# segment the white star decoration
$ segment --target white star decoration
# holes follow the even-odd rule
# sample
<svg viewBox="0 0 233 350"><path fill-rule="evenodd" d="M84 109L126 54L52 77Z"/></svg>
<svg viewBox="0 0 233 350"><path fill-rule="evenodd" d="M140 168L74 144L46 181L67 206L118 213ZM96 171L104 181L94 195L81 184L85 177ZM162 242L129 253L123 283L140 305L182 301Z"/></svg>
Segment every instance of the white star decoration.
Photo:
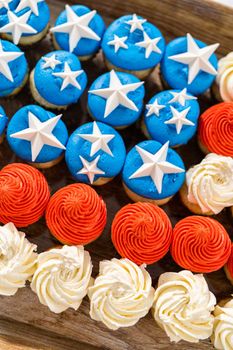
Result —
<svg viewBox="0 0 233 350"><path fill-rule="evenodd" d="M91 147L90 156L92 156L96 154L99 150L101 150L112 156L113 156L112 152L108 145L108 143L116 136L112 134L102 134L96 122L93 122L93 130L92 134L79 134L80 137L92 143Z"/></svg>
<svg viewBox="0 0 233 350"><path fill-rule="evenodd" d="M150 38L146 32L143 32L144 40L135 44L135 45L140 47L145 48L145 58L149 58L152 52L161 53L161 51L157 45L158 43L161 39L161 37L154 38Z"/></svg>
<svg viewBox="0 0 233 350"><path fill-rule="evenodd" d="M211 56L215 51L218 48L219 44L215 44L201 48L197 44L191 35L187 33L187 52L175 55L169 57L169 59L182 63L189 66L188 79L188 84L191 84L199 73L201 71L214 75L218 74L216 70L209 60Z"/></svg>
<svg viewBox="0 0 233 350"><path fill-rule="evenodd" d="M2 43L0 40L0 73L4 75L9 81L14 82L14 79L8 63L13 61L25 54L22 52L15 52L3 51Z"/></svg>
<svg viewBox="0 0 233 350"><path fill-rule="evenodd" d="M67 21L67 22L52 28L51 31L57 33L65 33L69 34L69 48L70 52L73 52L76 47L81 39L84 38L100 41L100 37L89 27L88 26L90 22L94 17L96 15L96 11L94 10L85 14L81 16L78 16L69 5L66 5Z"/></svg>
<svg viewBox="0 0 233 350"><path fill-rule="evenodd" d="M128 45L124 42L129 38L127 36L121 37L120 37L115 34L114 35L114 39L108 42L107 44L110 45L114 46L114 52L117 53L120 48L128 49Z"/></svg>
<svg viewBox="0 0 233 350"><path fill-rule="evenodd" d="M172 114L173 115L172 118L166 121L165 120L165 124L174 124L176 127L176 131L179 135L182 129L183 125L192 126L196 125L191 121L187 119L187 114L189 113L190 109L190 107L189 107L185 109L180 112L172 106L170 106Z"/></svg>
<svg viewBox="0 0 233 350"><path fill-rule="evenodd" d="M83 167L80 171L77 172L77 174L82 174L87 176L91 184L93 184L95 175L104 175L105 173L104 171L97 167L97 164L99 160L100 156L99 154L93 161L89 162L81 156L79 156L80 159L82 163Z"/></svg>
<svg viewBox="0 0 233 350"><path fill-rule="evenodd" d="M50 68L53 70L54 70L56 66L62 63L62 62L56 59L56 55L54 53L52 56L48 57L42 57L42 60L45 61L45 62L42 67L43 69Z"/></svg>
<svg viewBox="0 0 233 350"><path fill-rule="evenodd" d="M15 133L10 135L11 137L23 140L30 141L31 143L31 151L32 161L34 162L40 153L44 145L46 145L58 148L65 150L66 149L64 145L52 134L53 129L55 128L60 119L62 115L56 116L42 123L33 113L29 111L28 116L28 123L29 127L28 128Z"/></svg>
<svg viewBox="0 0 233 350"><path fill-rule="evenodd" d="M157 116L159 116L160 112L160 110L166 107L167 106L158 104L158 100L156 98L155 101L151 104L147 104L146 107L148 111L146 115L146 117L148 117L154 114Z"/></svg>
<svg viewBox="0 0 233 350"><path fill-rule="evenodd" d="M4 8L8 10L9 10L9 3L13 0L1 0L0 3L0 9Z"/></svg>
<svg viewBox="0 0 233 350"><path fill-rule="evenodd" d="M131 27L130 29L130 33L134 32L137 28L138 29L143 31L144 30L142 24L143 24L148 20L144 19L139 19L136 14L133 14L132 17L132 19L125 22Z"/></svg>
<svg viewBox="0 0 233 350"><path fill-rule="evenodd" d="M14 44L18 44L22 35L25 34L36 34L37 32L33 27L27 24L27 22L31 14L31 10L18 17L13 12L9 11L7 13L9 22L4 26L0 28L0 33L10 33L12 36Z"/></svg>
<svg viewBox="0 0 233 350"><path fill-rule="evenodd" d="M183 90L179 92L171 91L170 92L173 96L173 97L169 102L170 104L176 102L178 102L182 105L180 106L185 106L185 102L189 100L194 100L198 98L189 94L187 94L187 88L184 88Z"/></svg>
<svg viewBox="0 0 233 350"><path fill-rule="evenodd" d="M132 91L134 91L142 85L144 84L144 82L140 82L136 83L128 84L123 85L114 70L113 69L110 73L110 80L109 87L107 88L100 89L89 91L89 93L99 96L107 100L105 108L104 118L108 117L119 105L123 106L131 110L138 111L138 109L134 102L127 97L127 94Z"/></svg>
<svg viewBox="0 0 233 350"><path fill-rule="evenodd" d="M18 12L25 9L25 8L29 7L32 12L37 16L39 15L38 4L39 3L45 1L43 0L21 0L19 3L19 4L16 9L15 12Z"/></svg>
<svg viewBox="0 0 233 350"><path fill-rule="evenodd" d="M81 90L81 87L77 80L77 76L78 78L83 72L83 70L72 71L68 63L66 62L65 61L64 70L65 71L61 72L52 73L54 76L59 77L63 79L63 82L60 91L63 91L67 86L71 85L75 87L80 90Z"/></svg>
<svg viewBox="0 0 233 350"><path fill-rule="evenodd" d="M162 186L164 174L170 174L181 173L185 170L173 164L166 161L168 152L169 142L165 143L155 154L153 154L138 146L135 147L140 156L143 162L142 166L131 175L128 179L132 179L150 176L154 184L157 189L158 193L162 192Z"/></svg>

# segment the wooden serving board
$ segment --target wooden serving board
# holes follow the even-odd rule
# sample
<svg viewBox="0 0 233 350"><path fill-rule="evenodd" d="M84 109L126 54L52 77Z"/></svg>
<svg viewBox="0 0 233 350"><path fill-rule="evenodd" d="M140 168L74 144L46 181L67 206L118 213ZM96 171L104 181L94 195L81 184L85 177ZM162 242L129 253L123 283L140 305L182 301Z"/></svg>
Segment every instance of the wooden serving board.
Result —
<svg viewBox="0 0 233 350"><path fill-rule="evenodd" d="M139 322L136 326L116 331L110 331L102 324L91 320L89 316L89 302L86 298L77 312L69 310L59 315L51 313L48 308L41 305L36 296L29 287L21 290L13 297L0 297L0 349L16 350L23 349L89 349L136 350L171 349L188 350L195 349L202 350L213 349L208 340L198 344L190 344L183 342L176 344L171 344L165 333L157 327L150 314ZM191 32L194 36L211 44L217 42L222 43L219 51L220 55L233 50L233 33L232 29L233 9L222 6L212 0L127 0L123 1L115 0L83 0L82 3L98 10L104 17L108 25L116 17L129 13L137 13L150 20L158 26L168 40L174 37L183 35L187 32ZM98 272L99 261L118 256L111 242L110 233L111 222L116 212L124 205L130 202L125 194L119 177L105 186L96 188L97 192L103 197L107 204L108 210L108 224L102 236L95 242L85 247L90 251L94 266L94 277ZM39 253L57 244L46 227L44 218L26 230L30 240L38 245ZM86 94L79 104L73 106L66 111L63 119L71 132L83 123L90 120L86 110ZM58 189L73 182L63 160L61 164L44 172L53 193ZM222 270L217 272L206 275L210 288L215 294L219 300L229 296L233 291ZM17 109L27 104L34 103L27 86L15 99L0 101L6 110L7 114L11 117ZM204 156L199 149L195 139L186 146L182 147L178 150L185 162L187 168L192 164L198 163ZM44 54L53 50L49 36L39 44L26 50L26 54L29 60L30 68L34 67L36 61ZM162 261L149 267L150 272L155 286L159 275L166 271L178 271L179 269L168 254ZM164 207L173 224L190 213L181 203L177 195L169 204ZM100 74L105 71L100 54L94 60L82 65L89 77L89 84ZM121 133L128 148L145 138L141 133L139 125L134 125ZM0 147L0 168L9 163L21 161L10 151L6 141ZM161 88L157 77L154 73L146 83L147 96L146 101ZM233 240L233 226L229 211L225 210L215 218L225 226ZM51 9L52 23L64 7L65 1L59 0L48 0ZM209 96L202 96L201 101L202 111L215 102Z"/></svg>

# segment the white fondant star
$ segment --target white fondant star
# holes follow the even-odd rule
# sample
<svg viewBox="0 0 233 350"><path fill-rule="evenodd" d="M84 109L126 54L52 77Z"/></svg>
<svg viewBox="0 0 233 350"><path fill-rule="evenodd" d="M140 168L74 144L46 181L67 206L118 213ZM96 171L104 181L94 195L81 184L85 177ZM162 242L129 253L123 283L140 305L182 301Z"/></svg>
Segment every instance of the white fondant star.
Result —
<svg viewBox="0 0 233 350"><path fill-rule="evenodd" d="M9 10L9 3L13 0L1 0L0 3L0 9L4 8L8 10Z"/></svg>
<svg viewBox="0 0 233 350"><path fill-rule="evenodd" d="M52 28L51 31L57 33L65 33L69 34L69 51L72 52L76 47L81 39L84 38L100 41L101 39L89 26L90 21L91 21L96 14L95 10L89 12L81 16L78 16L69 5L66 5L67 21L67 22Z"/></svg>
<svg viewBox="0 0 233 350"><path fill-rule="evenodd" d="M197 44L191 35L187 33L187 52L175 55L169 57L169 59L182 63L189 66L188 79L188 84L191 84L196 77L199 73L201 71L214 75L216 75L217 71L214 67L209 60L212 55L215 51L218 48L219 44L215 44L201 48Z"/></svg>
<svg viewBox="0 0 233 350"><path fill-rule="evenodd" d="M112 134L102 134L96 122L93 122L93 130L92 134L79 134L80 137L92 143L91 147L90 156L92 156L96 154L99 150L101 150L112 156L113 156L112 152L108 145L108 143L116 136Z"/></svg>
<svg viewBox="0 0 233 350"><path fill-rule="evenodd" d="M99 160L100 156L99 154L93 161L89 162L81 156L79 156L80 159L82 163L83 167L80 171L77 172L77 174L83 174L87 176L91 184L93 184L95 175L103 175L106 173L101 169L96 166Z"/></svg>
<svg viewBox="0 0 233 350"><path fill-rule="evenodd" d="M169 101L170 104L176 102L178 102L182 105L180 106L185 106L185 102L188 100L194 100L198 98L189 94L187 94L187 88L185 88L179 92L171 91L170 92L173 96L174 97L170 100Z"/></svg>
<svg viewBox="0 0 233 350"><path fill-rule="evenodd" d="M54 53L52 56L48 57L42 57L42 60L46 61L45 62L42 67L43 69L50 68L53 70L54 70L56 66L62 63L62 62L56 59L56 55Z"/></svg>
<svg viewBox="0 0 233 350"><path fill-rule="evenodd" d="M128 45L124 42L129 38L127 36L121 37L120 37L115 34L114 35L114 39L108 42L107 44L109 45L113 45L114 47L114 52L117 53L120 48L128 49Z"/></svg>
<svg viewBox="0 0 233 350"><path fill-rule="evenodd" d="M18 12L25 9L25 8L29 7L32 12L37 16L39 15L38 4L39 3L45 1L43 0L21 0L18 5L15 11L16 12Z"/></svg>
<svg viewBox="0 0 233 350"><path fill-rule="evenodd" d="M25 140L31 142L31 151L32 161L34 162L41 151L44 145L46 145L58 148L65 150L65 146L53 135L52 132L56 126L60 119L62 115L56 116L44 122L42 122L38 119L36 115L29 111L28 114L28 123L29 127L28 128L15 133L10 135L10 137Z"/></svg>
<svg viewBox="0 0 233 350"><path fill-rule="evenodd" d="M157 116L159 116L160 112L160 110L166 107L167 106L158 104L158 100L156 98L155 101L151 104L147 104L146 107L148 111L146 115L146 117L148 117L154 114Z"/></svg>
<svg viewBox="0 0 233 350"><path fill-rule="evenodd" d="M64 70L63 72L52 73L54 76L59 77L63 79L63 82L60 90L62 91L69 85L71 85L75 87L80 90L81 90L81 87L77 80L77 76L78 78L83 72L83 70L72 71L68 63L66 62L65 61Z"/></svg>
<svg viewBox="0 0 233 350"><path fill-rule="evenodd" d="M121 105L131 110L138 111L138 109L134 102L127 97L127 94L132 91L134 91L144 83L145 82L140 82L136 83L128 84L123 85L114 70L113 69L110 73L110 80L109 87L107 88L100 89L89 91L89 93L91 93L101 97L107 100L105 108L104 118L108 117L108 115L112 112L120 105Z"/></svg>
<svg viewBox="0 0 233 350"><path fill-rule="evenodd" d="M14 82L14 79L8 63L13 61L25 54L22 52L15 52L3 51L2 43L0 40L0 73L4 75L6 78L12 82Z"/></svg>
<svg viewBox="0 0 233 350"><path fill-rule="evenodd" d="M37 32L33 27L28 24L27 23L28 20L31 14L31 10L18 17L13 12L9 11L7 12L9 23L4 26L0 28L0 33L10 33L12 36L14 44L18 44L22 35L25 34L36 34Z"/></svg>
<svg viewBox="0 0 233 350"><path fill-rule="evenodd" d="M168 152L169 142L167 142L154 154L151 153L136 145L136 149L140 156L143 162L143 165L130 176L129 179L141 178L147 176L151 177L152 181L160 194L162 191L162 186L164 174L170 174L181 173L185 170L173 164L166 161Z"/></svg>
<svg viewBox="0 0 233 350"><path fill-rule="evenodd" d="M154 38L150 38L146 32L143 32L144 40L135 44L135 45L140 47L145 48L145 58L149 58L152 52L161 53L161 51L159 47L157 45L158 43L161 39L161 37Z"/></svg>
<svg viewBox="0 0 233 350"><path fill-rule="evenodd" d="M132 17L132 19L125 22L131 27L130 29L130 33L134 32L137 28L138 29L143 31L144 29L142 25L143 24L147 21L146 19L142 19L138 18L139 17L135 14L133 14Z"/></svg>
<svg viewBox="0 0 233 350"><path fill-rule="evenodd" d="M187 119L187 114L189 113L190 109L190 107L187 108L179 112L179 111L172 106L170 106L172 114L173 115L172 118L164 122L166 124L174 124L176 127L176 131L179 135L182 129L183 125L192 126L196 125L191 121Z"/></svg>

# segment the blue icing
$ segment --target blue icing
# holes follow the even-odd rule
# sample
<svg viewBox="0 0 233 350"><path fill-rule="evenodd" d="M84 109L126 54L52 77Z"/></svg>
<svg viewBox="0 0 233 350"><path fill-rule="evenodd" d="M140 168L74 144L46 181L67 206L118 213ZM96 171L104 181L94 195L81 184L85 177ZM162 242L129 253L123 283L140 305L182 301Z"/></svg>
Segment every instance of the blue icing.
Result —
<svg viewBox="0 0 233 350"><path fill-rule="evenodd" d="M187 51L187 40L186 36L177 38L169 43L166 47L165 51L164 56L161 62L161 72L163 77L170 87L174 89L182 89L187 87L188 91L194 95L198 95L204 92L211 86L215 79L215 75L214 75L201 71L198 74L191 84L188 84L188 80L189 66L179 62L177 62L168 58L171 56L183 53ZM216 70L218 66L218 62L216 54L212 54L209 61ZM194 39L197 45L201 48L208 46L200 40Z"/></svg>
<svg viewBox="0 0 233 350"><path fill-rule="evenodd" d="M132 100L138 109L138 111L132 110L120 105L105 118L104 117L105 110L106 104L107 99L93 94L91 92L92 90L108 88L110 81L110 73L105 73L97 78L92 84L89 90L88 99L88 108L92 116L99 121L104 122L114 127L117 127L129 125L135 122L139 117L142 111L143 107L143 99L145 94L145 90L143 85L139 87L135 90L128 93L127 96L130 100ZM115 72L123 85L128 84L137 83L141 81L138 78L131 74L120 72Z"/></svg>
<svg viewBox="0 0 233 350"><path fill-rule="evenodd" d="M181 187L185 179L185 171L181 173L171 174L164 174L162 185L162 191L160 194L154 184L153 180L148 176L133 179L129 179L130 176L144 164L138 152L134 146L129 152L126 157L125 164L123 170L123 181L130 190L135 193L143 197L156 200L166 198L171 196L175 194ZM136 145L153 154L155 154L162 146L160 142L154 141L144 141ZM166 160L174 165L179 167L185 169L184 164L178 153L173 150L174 149L169 148Z"/></svg>
<svg viewBox="0 0 233 350"><path fill-rule="evenodd" d="M168 102L174 97L170 92L179 92L182 90L167 90L159 93L152 97L148 104L153 104L156 99L159 105L166 106L159 110L159 117L154 113L147 117L148 109L145 110L145 117L144 119L147 130L151 137L153 139L163 144L169 141L170 147L185 144L193 137L196 132L197 128L198 118L200 114L200 109L199 104L197 100L186 100L183 107L178 101L170 103ZM181 130L179 134L177 133L175 124L165 124L166 121L172 118L172 112L170 106L173 106L176 110L181 111L191 107L187 114L186 119L194 123L196 125L183 125Z"/></svg>
<svg viewBox="0 0 233 350"><path fill-rule="evenodd" d="M70 137L68 141L65 156L66 162L69 169L72 175L76 180L81 182L90 183L87 175L83 174L76 174L84 167L79 157L80 155L89 162L94 160L96 157L100 156L97 166L106 173L103 175L95 175L94 181L98 180L99 177L105 177L110 178L115 176L120 173L123 166L125 160L126 152L125 146L122 138L118 132L111 127L101 122L97 122L98 127L102 134L107 134L116 135L108 143L108 145L113 155L113 156L107 153L102 150L100 150L91 156L90 155L92 143L86 140L79 136L79 134L93 134L93 127L94 123L90 122L83 125L74 131Z"/></svg>
<svg viewBox="0 0 233 350"><path fill-rule="evenodd" d="M86 56L91 55L98 51L100 46L101 40L97 40L86 38L81 38L73 52L75 54L78 56ZM88 27L94 31L101 39L106 28L103 19L97 12L89 24ZM60 48L64 50L69 51L69 34L65 33L54 33L55 38ZM71 6L72 10L79 16L81 16L92 11L88 7L81 5L75 5ZM65 9L59 16L56 21L55 26L57 26L67 22L67 15Z"/></svg>
<svg viewBox="0 0 233 350"><path fill-rule="evenodd" d="M34 73L34 80L36 88L39 93L44 99L50 103L61 106L76 103L83 92L86 86L87 82L87 77L85 72L78 76L76 80L80 84L81 88L80 90L74 86L69 84L65 89L61 91L61 87L63 82L63 78L54 76L53 73L62 72L64 71L64 64L68 63L72 71L82 70L80 62L78 58L74 54L64 51L54 51L42 57L51 57L54 53L56 59L63 63L56 65L55 69L49 68L43 68L45 61L41 58L36 65Z"/></svg>
<svg viewBox="0 0 233 350"><path fill-rule="evenodd" d="M25 78L28 71L28 65L24 54L10 62L8 62L9 67L11 71L14 81L12 82L1 73L0 74L0 95L1 97L9 95L11 93L17 88L21 86ZM2 47L4 52L22 52L17 46L10 42L3 40L1 40Z"/></svg>
<svg viewBox="0 0 233 350"><path fill-rule="evenodd" d="M157 45L161 52L161 53L152 52L148 58L145 58L145 48L139 47L134 44L144 41L143 32L142 30L138 29L131 33L130 32L130 25L125 22L132 19L132 15L128 15L119 18L112 23L107 29L103 37L102 44L102 48L105 56L114 66L122 68L128 70L142 70L151 68L157 65L161 60L164 52L165 46L165 41L163 36L159 29L152 24L148 22L142 24L144 30L150 38L154 38L161 37L161 39ZM107 44L114 39L114 34L120 37L128 36L128 38L124 43L128 45L128 49L120 48L115 54L114 50L114 46ZM139 20L143 17L138 16Z"/></svg>
<svg viewBox="0 0 233 350"><path fill-rule="evenodd" d="M0 106L0 136L2 135L5 129L8 122L8 118L5 113L4 109Z"/></svg>
<svg viewBox="0 0 233 350"><path fill-rule="evenodd" d="M29 127L28 118L28 113L31 112L42 122L44 122L56 116L54 113L47 111L41 107L36 105L28 105L18 110L9 122L7 130L7 140L11 148L19 157L28 162L32 162L31 145L31 141L23 140L16 138L10 136L15 133L28 128ZM44 163L52 161L58 158L64 151L63 149L47 145L44 145L36 159L35 163ZM66 126L62 120L59 120L52 133L65 147L68 139L68 132Z"/></svg>
<svg viewBox="0 0 233 350"><path fill-rule="evenodd" d="M8 5L9 9L12 11L16 8L19 2L19 0L13 0L9 2ZM1 17L1 16L6 14L8 10L7 8L3 7L1 8L0 9L0 19ZM0 20L1 22L1 18Z"/></svg>

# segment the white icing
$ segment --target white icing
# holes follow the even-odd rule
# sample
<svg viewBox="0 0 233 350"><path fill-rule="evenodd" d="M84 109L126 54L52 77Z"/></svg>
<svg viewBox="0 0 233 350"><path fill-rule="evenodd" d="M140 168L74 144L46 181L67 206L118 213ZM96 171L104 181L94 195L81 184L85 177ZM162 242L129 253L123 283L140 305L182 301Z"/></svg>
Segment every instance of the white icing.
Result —
<svg viewBox="0 0 233 350"><path fill-rule="evenodd" d="M229 101L233 101L233 52L230 52L229 54L222 58L218 61L218 73L216 79L217 83L219 86L219 90L222 100L227 102Z"/></svg>
<svg viewBox="0 0 233 350"><path fill-rule="evenodd" d="M38 4L39 3L45 1L43 0L20 0L20 1L15 11L16 12L18 12L25 9L25 8L29 7L32 12L33 13L37 16L39 15Z"/></svg>
<svg viewBox="0 0 233 350"><path fill-rule="evenodd" d="M8 10L9 10L9 3L13 0L1 0L0 3L0 9L4 8Z"/></svg>
<svg viewBox="0 0 233 350"><path fill-rule="evenodd" d="M214 75L218 74L216 70L209 60L211 56L215 51L218 48L219 44L215 44L201 48L197 44L191 35L187 33L187 52L175 55L169 57L169 59L182 63L189 66L188 79L188 84L192 83L199 73L201 71Z"/></svg>
<svg viewBox="0 0 233 350"><path fill-rule="evenodd" d="M57 65L62 64L62 62L56 59L56 54L51 55L53 56L47 57L42 57L42 60L45 62L42 67L43 69L50 68L53 70L54 70Z"/></svg>
<svg viewBox="0 0 233 350"><path fill-rule="evenodd" d="M94 160L89 162L80 155L79 157L82 163L83 167L82 169L77 172L77 174L82 174L87 176L91 184L93 184L95 175L104 175L105 173L102 169L98 168L98 166L97 165L100 158L100 155L97 156Z"/></svg>
<svg viewBox="0 0 233 350"><path fill-rule="evenodd" d="M68 63L66 62L65 62L64 66L64 70L65 71L61 72L52 73L54 76L59 77L63 80L62 85L60 91L63 91L67 86L71 85L75 87L80 90L81 90L81 87L77 80L77 79L83 72L83 70L72 71Z"/></svg>
<svg viewBox="0 0 233 350"><path fill-rule="evenodd" d="M32 280L31 286L32 290L36 293L39 299L42 304L48 306L51 311L55 313L60 313L69 308L76 310L78 309L84 297L86 296L88 287L91 281L92 265L91 259L89 253L81 246L64 246L60 249L52 249L46 252L42 253L38 256L38 265Z"/></svg>
<svg viewBox="0 0 233 350"><path fill-rule="evenodd" d="M199 205L203 213L212 212L216 215L224 209L222 208L233 206L233 160L231 157L227 157L211 153L206 156L202 161L202 162L189 169L186 174L186 181L188 189L188 199L191 203Z"/></svg>
<svg viewBox="0 0 233 350"><path fill-rule="evenodd" d="M148 34L145 32L143 32L144 40L135 44L136 46L141 47L145 49L145 58L149 58L152 52L159 53L161 53L161 51L157 45L158 43L161 39L161 37L154 38L150 38Z"/></svg>
<svg viewBox="0 0 233 350"><path fill-rule="evenodd" d="M62 116L63 115L59 115L49 119L45 122L41 122L33 113L29 111L28 114L28 123L29 127L28 128L15 133L9 136L18 139L30 141L31 145L31 151L32 161L34 162L40 153L44 145L47 145L53 147L59 148L65 150L65 146L53 135L52 132L56 126Z"/></svg>
<svg viewBox="0 0 233 350"><path fill-rule="evenodd" d="M30 243L26 238L24 233L17 230L13 223L9 223L5 225L0 227L0 295L10 296L15 294L19 288L25 287L26 281L31 279L36 267L37 254L35 253L36 249L36 245Z"/></svg>
<svg viewBox="0 0 233 350"><path fill-rule="evenodd" d="M114 39L108 42L107 44L110 45L114 46L114 52L117 53L120 48L127 49L128 49L128 45L124 42L129 38L127 36L121 37L120 37L115 34L114 35Z"/></svg>
<svg viewBox="0 0 233 350"><path fill-rule="evenodd" d="M164 122L166 124L174 124L176 127L176 131L179 135L183 127L183 125L190 126L194 126L195 124L191 121L187 119L187 116L189 112L191 107L189 107L181 111L179 111L172 106L170 106L170 107L172 114L172 118Z"/></svg>
<svg viewBox="0 0 233 350"><path fill-rule="evenodd" d="M144 19L139 19L137 15L135 14L133 14L132 17L132 19L125 22L127 24L130 26L130 33L132 33L136 30L138 29L142 31L144 31L144 29L142 25L148 20Z"/></svg>
<svg viewBox="0 0 233 350"><path fill-rule="evenodd" d="M140 147L136 145L136 149L140 156L143 162L142 166L133 173L129 178L130 179L140 178L147 176L151 177L152 180L159 193L161 193L163 188L163 180L164 174L170 174L181 173L185 170L166 161L169 146L169 142L165 143L155 154L153 154Z"/></svg>
<svg viewBox="0 0 233 350"><path fill-rule="evenodd" d="M25 54L22 52L17 52L3 51L2 43L0 40L0 73L4 75L6 78L12 82L14 82L14 78L13 78L11 70L9 66L9 62L11 62L15 60Z"/></svg>
<svg viewBox="0 0 233 350"><path fill-rule="evenodd" d="M224 307L219 307L221 306L217 305L214 311L214 317L215 315L214 324L214 330L213 334L211 338L213 344L216 349L221 350L232 350L233 348L233 299L232 299L225 303Z"/></svg>
<svg viewBox="0 0 233 350"><path fill-rule="evenodd" d="M143 265L140 267L128 259L111 259L113 260L100 262L100 268L99 275L96 279L93 286L89 288L88 293L91 305L90 314L91 318L98 321L102 321L109 329L116 330L121 327L127 327L135 325L139 320L147 314L153 303L154 290L152 287L152 281L150 276Z"/></svg>
<svg viewBox="0 0 233 350"><path fill-rule="evenodd" d="M165 105L161 105L159 104L157 99L155 99L155 101L151 104L147 104L146 107L147 111L148 109L146 116L147 117L148 117L154 114L157 116L159 116L160 112L160 110L166 107Z"/></svg>
<svg viewBox="0 0 233 350"><path fill-rule="evenodd" d="M187 94L187 88L185 88L179 92L172 91L168 91L173 95L173 97L169 102L170 104L173 103L177 102L181 104L181 106L185 106L186 101L191 100L195 100L198 98L189 94Z"/></svg>

